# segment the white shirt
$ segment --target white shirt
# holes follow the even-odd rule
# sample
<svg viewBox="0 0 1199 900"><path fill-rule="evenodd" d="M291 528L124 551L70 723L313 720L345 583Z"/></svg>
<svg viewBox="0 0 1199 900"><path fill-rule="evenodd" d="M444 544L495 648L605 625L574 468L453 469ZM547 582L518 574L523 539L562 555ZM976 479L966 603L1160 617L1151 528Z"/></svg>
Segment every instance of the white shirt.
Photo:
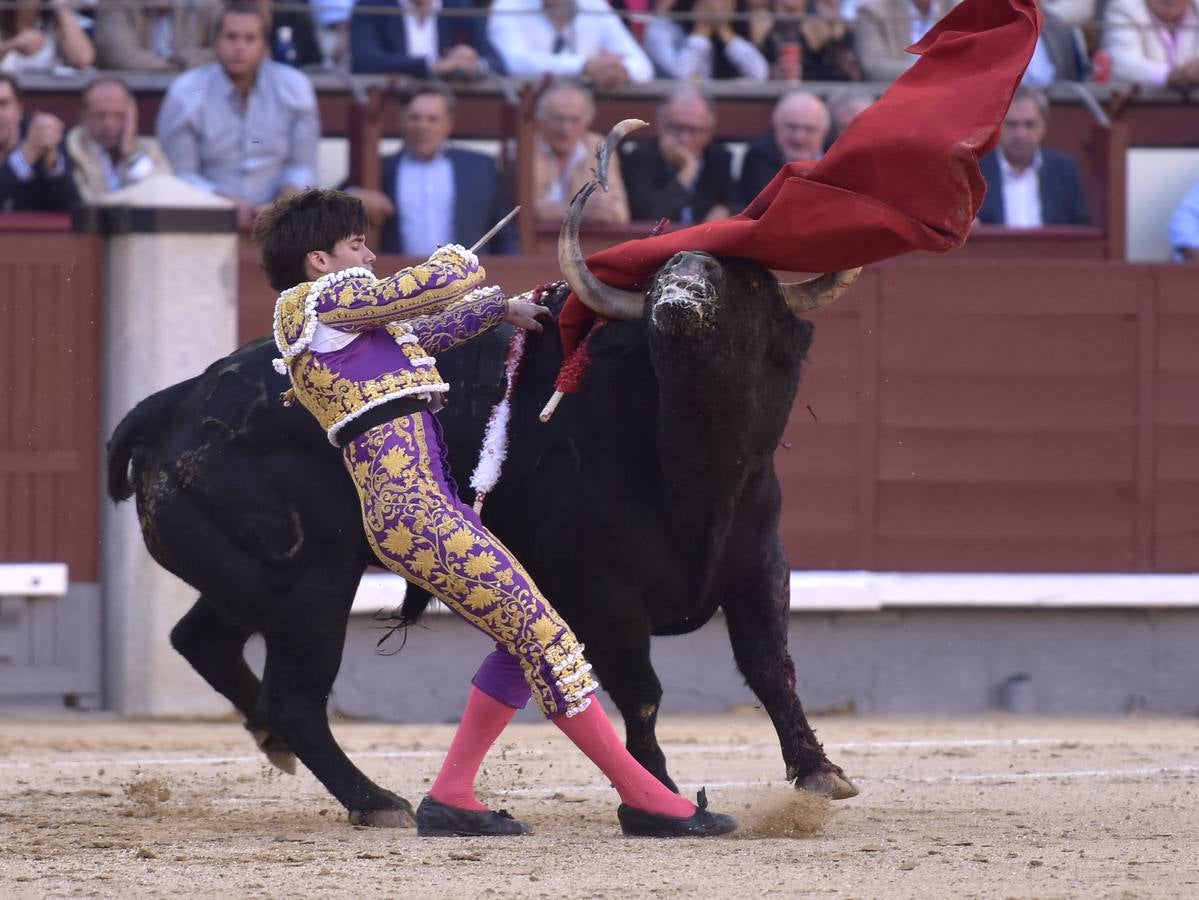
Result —
<svg viewBox="0 0 1199 900"><path fill-rule="evenodd" d="M494 0L488 22L488 37L504 59L509 75L517 77L578 76L589 59L604 50L620 55L631 81L637 83L650 80L653 75L652 65L645 53L605 0L576 0L577 13L560 33L543 11L542 0ZM553 47L560 43L562 47L556 54Z"/></svg>
<svg viewBox="0 0 1199 900"><path fill-rule="evenodd" d="M917 43L931 28L937 20L936 5L931 2L927 13L921 12L912 1L908 0L908 10L911 22L910 34L912 43Z"/></svg>
<svg viewBox="0 0 1199 900"><path fill-rule="evenodd" d="M1038 37L1033 54L1021 83L1041 88L1047 88L1053 85L1057 79L1056 67L1045 45L1043 37Z"/></svg>
<svg viewBox="0 0 1199 900"><path fill-rule="evenodd" d="M453 239L453 214L456 197L452 164L444 152L440 151L429 160L422 160L410 153L402 153L398 162L394 197L400 252L413 255L430 256L440 246L451 243Z"/></svg>
<svg viewBox="0 0 1199 900"><path fill-rule="evenodd" d="M437 16L441 9L440 0L433 0L424 21L420 21L408 3L401 3L405 9L404 20L408 55L425 58L431 66L438 58Z"/></svg>
<svg viewBox="0 0 1199 900"><path fill-rule="evenodd" d="M1040 151L1036 153L1033 163L1021 173L1017 173L1011 166L1001 151L999 157L1005 215L1005 225L1009 227L1041 227L1043 223L1039 183L1039 174L1042 162Z"/></svg>
<svg viewBox="0 0 1199 900"><path fill-rule="evenodd" d="M569 161L564 168L560 169L560 174L548 187L546 195L541 200L553 203L566 203L570 198L569 193L573 172L588 157L588 150L584 142L578 141ZM547 143L543 139L539 139L539 149L542 154L551 157L555 160L555 165L559 165L557 156Z"/></svg>

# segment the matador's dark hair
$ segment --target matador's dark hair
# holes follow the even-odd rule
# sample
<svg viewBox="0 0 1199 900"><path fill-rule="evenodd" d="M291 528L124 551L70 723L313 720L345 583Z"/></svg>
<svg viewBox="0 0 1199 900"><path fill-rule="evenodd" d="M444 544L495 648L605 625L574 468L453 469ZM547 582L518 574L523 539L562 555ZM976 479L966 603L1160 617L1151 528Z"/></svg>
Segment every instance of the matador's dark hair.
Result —
<svg viewBox="0 0 1199 900"><path fill-rule="evenodd" d="M280 292L310 279L305 268L305 260L308 253L315 250L330 252L339 241L366 232L367 218L362 202L357 198L343 192L332 190L308 189L276 201L262 211L255 223L252 237L260 249L261 265L272 288Z"/></svg>

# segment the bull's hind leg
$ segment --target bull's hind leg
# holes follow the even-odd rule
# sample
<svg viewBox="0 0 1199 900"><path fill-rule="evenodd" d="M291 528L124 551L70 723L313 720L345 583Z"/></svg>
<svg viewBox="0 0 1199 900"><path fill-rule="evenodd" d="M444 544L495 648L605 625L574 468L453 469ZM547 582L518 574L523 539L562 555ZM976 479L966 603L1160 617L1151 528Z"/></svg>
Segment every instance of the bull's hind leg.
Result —
<svg viewBox="0 0 1199 900"><path fill-rule="evenodd" d="M244 658L244 647L252 632L250 628L233 622L219 612L208 598L202 596L173 628L170 637L172 645L214 689L231 702L245 718L245 725L271 763L282 770L291 773L295 772L295 757L283 742L254 718L261 682L249 668Z"/></svg>
<svg viewBox="0 0 1199 900"><path fill-rule="evenodd" d="M787 630L789 615L789 571L780 549L773 566L739 580L734 597L724 604L727 625L736 662L748 685L762 703L772 720L780 740L788 780L794 781L796 787L841 800L856 795L857 790L838 766L828 760L807 719L797 693L795 668L787 646Z"/></svg>
<svg viewBox="0 0 1199 900"><path fill-rule="evenodd" d="M304 603L298 598L286 616L282 616L265 635L267 654L257 718L267 723L272 732L281 736L310 771L348 811L350 823L386 827L411 827L415 820L410 802L376 785L351 762L334 739L328 724L327 703L340 664L350 604L330 603L328 594L321 594L324 603Z"/></svg>

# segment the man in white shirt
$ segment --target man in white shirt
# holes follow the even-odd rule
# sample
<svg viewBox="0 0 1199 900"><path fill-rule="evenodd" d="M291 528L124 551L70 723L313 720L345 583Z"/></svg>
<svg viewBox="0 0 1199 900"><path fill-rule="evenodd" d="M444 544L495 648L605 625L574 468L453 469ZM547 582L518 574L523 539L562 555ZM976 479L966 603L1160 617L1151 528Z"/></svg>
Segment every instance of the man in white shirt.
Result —
<svg viewBox="0 0 1199 900"><path fill-rule="evenodd" d="M989 187L977 220L982 223L1024 228L1051 225L1088 225L1090 221L1077 163L1068 154L1042 147L1047 125L1049 104L1044 92L1024 85L1017 90L1004 122L999 148L980 161L980 167Z"/></svg>
<svg viewBox="0 0 1199 900"><path fill-rule="evenodd" d="M509 74L521 77L539 77L545 75L582 78L601 88L648 81L653 75L652 65L645 53L605 0L494 0L488 30L489 39L502 56Z"/></svg>
<svg viewBox="0 0 1199 900"><path fill-rule="evenodd" d="M186 72L171 82L158 116L157 136L176 174L194 185L236 201L239 227L248 228L264 205L315 183L317 149L320 133L315 92L308 77L290 66L267 59L267 20L257 4L239 2L228 5L219 19L215 49L217 61Z"/></svg>
<svg viewBox="0 0 1199 900"><path fill-rule="evenodd" d="M1199 85L1199 0L1109 0L1104 16L1103 46L1111 55L1112 79L1159 87L1186 89Z"/></svg>

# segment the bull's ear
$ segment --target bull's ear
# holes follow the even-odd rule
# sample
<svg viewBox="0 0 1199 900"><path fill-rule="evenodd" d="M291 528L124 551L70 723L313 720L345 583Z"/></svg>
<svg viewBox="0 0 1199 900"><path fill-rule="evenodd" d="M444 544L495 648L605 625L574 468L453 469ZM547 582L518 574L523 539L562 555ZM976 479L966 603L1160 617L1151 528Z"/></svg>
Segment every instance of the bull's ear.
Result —
<svg viewBox="0 0 1199 900"><path fill-rule="evenodd" d="M789 308L794 315L799 316L806 312L822 308L837 300L841 295L861 274L862 267L854 269L824 274L802 282L780 283L780 290Z"/></svg>

